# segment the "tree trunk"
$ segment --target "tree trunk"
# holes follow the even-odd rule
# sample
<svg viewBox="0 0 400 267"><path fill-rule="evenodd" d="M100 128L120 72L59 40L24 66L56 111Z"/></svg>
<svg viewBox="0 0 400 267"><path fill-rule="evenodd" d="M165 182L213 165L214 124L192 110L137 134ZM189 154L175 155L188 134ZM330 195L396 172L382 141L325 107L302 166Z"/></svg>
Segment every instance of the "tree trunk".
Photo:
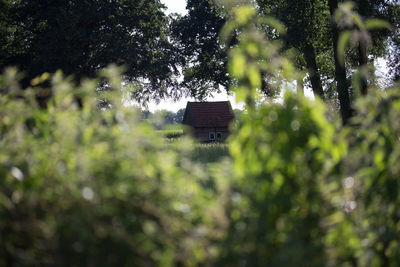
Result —
<svg viewBox="0 0 400 267"><path fill-rule="evenodd" d="M360 71L360 91L363 96L367 95L368 79L368 66L367 68L368 60L367 48L368 40L367 33L362 31L360 33L360 38L358 46L359 65ZM370 8L371 8L370 4L362 3L364 2L359 0L358 3L358 13L364 18L369 16L371 12Z"/></svg>
<svg viewBox="0 0 400 267"><path fill-rule="evenodd" d="M310 43L306 43L306 44L303 51L305 58L307 66L309 76L310 76L311 83L313 92L315 97L318 96L322 99L324 99L324 94L317 65L316 60L315 50L312 44Z"/></svg>
<svg viewBox="0 0 400 267"><path fill-rule="evenodd" d="M338 50L337 52L339 34L339 30L333 21L332 29L333 39L334 61L335 67L335 77L337 85L337 90L339 99L340 107L340 111L342 119L343 124L347 124L352 115L351 103L349 93L349 88L346 76L346 70L344 65L340 64L338 57ZM329 0L328 2L330 13L332 19L335 12L338 7L338 0Z"/></svg>
<svg viewBox="0 0 400 267"><path fill-rule="evenodd" d="M367 95L368 77L368 65L367 67L368 62L367 49L366 41L364 40L360 40L358 48L359 58L359 65L361 74L360 79L360 90L362 95Z"/></svg>

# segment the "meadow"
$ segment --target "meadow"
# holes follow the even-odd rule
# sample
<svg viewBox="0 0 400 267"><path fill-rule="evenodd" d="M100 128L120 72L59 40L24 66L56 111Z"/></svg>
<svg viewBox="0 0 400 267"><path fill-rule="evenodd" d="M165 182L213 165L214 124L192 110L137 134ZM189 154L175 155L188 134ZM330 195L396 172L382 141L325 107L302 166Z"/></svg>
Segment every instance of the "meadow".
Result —
<svg viewBox="0 0 400 267"><path fill-rule="evenodd" d="M197 143L194 148L191 155L192 156L192 160L196 162L207 163L213 163L218 162L223 159L227 157L230 157L228 144L224 143L219 143L215 142L217 143Z"/></svg>
<svg viewBox="0 0 400 267"><path fill-rule="evenodd" d="M217 142L203 143L194 141L191 148L190 159L196 162L207 164L208 163L215 163L225 158L231 158L229 151L229 145L224 142ZM174 124L168 125L164 129L156 131L157 135L164 138L165 143L170 144L179 143L183 137L188 137L193 138L188 134L184 134L184 126L180 124Z"/></svg>
<svg viewBox="0 0 400 267"><path fill-rule="evenodd" d="M168 124L170 125L166 125L164 129L158 130L156 130L157 134L160 136L165 138L166 139L177 139L183 136L184 132L183 128L181 124Z"/></svg>

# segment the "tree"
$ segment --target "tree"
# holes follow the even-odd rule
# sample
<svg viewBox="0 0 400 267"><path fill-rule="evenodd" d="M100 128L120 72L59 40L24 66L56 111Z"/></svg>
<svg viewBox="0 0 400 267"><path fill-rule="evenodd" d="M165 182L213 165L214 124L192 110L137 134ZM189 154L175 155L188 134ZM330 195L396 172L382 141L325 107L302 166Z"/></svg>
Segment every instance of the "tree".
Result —
<svg viewBox="0 0 400 267"><path fill-rule="evenodd" d="M185 113L185 108L180 108L176 113L172 111L166 110L158 110L153 113L151 111L145 110L140 110L140 118L143 120L147 120L151 125L157 129L163 129L168 125L172 125L181 124L183 119L184 111Z"/></svg>
<svg viewBox="0 0 400 267"><path fill-rule="evenodd" d="M257 6L263 15L271 15L282 21L287 28L287 34L279 37L285 41L285 49L295 49L301 52L304 62L301 61L296 65L302 69L306 67L314 94L324 98L324 87L328 89L332 78L336 81L336 88L341 114L345 124L352 115L351 98L353 89L349 81L354 71L359 68L360 77L359 88L360 92L365 95L369 84L368 67L368 56L380 56L384 54L388 33L384 30L376 31L372 33L373 46L370 45L369 33L364 29L358 29L357 49L349 51L346 63L352 68L346 71L345 64L341 64L337 54L339 37L342 29L331 23L338 8L338 1L317 1L313 0L297 1L257 0ZM360 0L356 2L357 6L356 11L360 12L360 21L368 18L393 20L389 14L393 14L393 5L383 3L386 1L374 0ZM334 74L331 70L334 65ZM355 23L351 22L353 28Z"/></svg>
<svg viewBox="0 0 400 267"><path fill-rule="evenodd" d="M84 77L93 77L97 71L112 63L126 66L124 76L127 81L135 83L140 88L131 93L138 99L147 100L151 97L157 99L173 94L177 89L177 84L174 76L178 75L176 49L168 39L169 32L168 19L162 10L166 7L157 0L121 0L115 1L99 0L93 1L85 0L57 1L43 0L34 0L30 1L21 0L17 1L6 1L10 8L6 14L8 21L7 27L12 29L12 34L6 42L5 59L1 63L0 68L10 65L15 65L25 72L26 78L23 83L28 84L32 78L45 72L54 72L60 68L66 75L73 75L77 81Z"/></svg>
<svg viewBox="0 0 400 267"><path fill-rule="evenodd" d="M175 120L175 122L180 124L181 123L182 123L185 111L185 108L183 108L179 109L176 113Z"/></svg>
<svg viewBox="0 0 400 267"><path fill-rule="evenodd" d="M393 21L390 14L398 14L398 9L395 4L380 0L362 0L356 1L356 10L360 13L354 13L352 4L343 5L339 8L339 1L335 0L329 0L328 3L331 16L335 21L332 25L333 41L333 46L335 57L335 64L337 88L340 103L340 107L343 123L346 124L352 115L352 100L350 96L354 88L351 88L347 80L346 67L345 63L348 62L354 70L358 64L359 71L358 75L359 85L355 84L362 95L366 95L370 77L374 76L369 74L368 65L368 58L370 55L374 56L383 55L387 42L389 34L385 26L385 22L376 19L384 19L388 21ZM357 51L352 61L351 50L347 61L339 57L338 52L343 49L344 40L351 38L356 43ZM369 30L375 28L383 28L379 31L373 31L371 39ZM339 40L341 33L343 38ZM374 19L368 21L366 19Z"/></svg>
<svg viewBox="0 0 400 267"><path fill-rule="evenodd" d="M345 29L350 29L352 28L358 31L355 48L353 52L354 56L348 58L355 59L352 66L358 66L360 79L358 89L362 95L366 95L368 90L368 86L371 85L370 77L373 76L368 66L369 64L369 56L373 56L374 58L383 56L389 52L388 48L388 38L390 38L396 33L388 30L389 27L383 27L377 30L367 32L365 27L361 28L356 21L349 19L350 24L341 26ZM357 13L360 21L365 21L369 19L380 19L394 25L398 24L399 10L398 3L396 8L395 2L387 3L387 1L379 0L356 0L355 3L354 9Z"/></svg>
<svg viewBox="0 0 400 267"><path fill-rule="evenodd" d="M340 103L340 111L343 123L346 124L352 115L351 103L350 99L348 82L347 81L346 70L344 64L341 64L339 58L338 54L338 50L339 30L336 24L332 23L332 28L333 40L332 38L334 55L335 73L335 77L339 101ZM332 17L334 16L335 12L338 8L338 0L328 0L329 10Z"/></svg>
<svg viewBox="0 0 400 267"><path fill-rule="evenodd" d="M8 35L9 31L9 29L7 21L8 17L7 18L8 12L8 7L9 9L8 2L5 0L0 0L0 65L2 65L5 57L6 56L7 42Z"/></svg>
<svg viewBox="0 0 400 267"><path fill-rule="evenodd" d="M368 42L361 42L357 49L349 50L347 54L346 63L350 68L346 71L346 67L339 64L337 52L340 29L332 23L334 14L340 1L317 1L313 0L301 1L256 0L252 2L262 15L273 16L284 23L287 28L287 35L278 35L273 31L265 29L265 33L272 39L280 39L285 42L281 53L290 53L293 49L298 51L296 65L299 69L305 70L314 94L323 98L331 98L338 102L343 120L345 124L352 115L352 109L351 105L354 89L349 81L357 69L367 65L369 56L375 57L384 55L388 35L388 31L378 31L372 33L373 46L363 47ZM231 79L226 73L226 54L219 43L216 37L226 16L223 7L217 8L209 0L195 1L189 0L187 6L189 13L174 24L174 33L180 41L186 60L184 67L185 78L183 84L195 97L203 98L221 87L228 87ZM393 21L396 13L394 8L395 4L379 0L360 0L355 2L358 6L356 10L360 12L362 19L371 18L378 18ZM262 72L262 84L260 89L267 96L272 95L268 76ZM360 91L365 94L367 86L373 83L373 75L369 77L361 76ZM301 90L303 80L299 79L298 84ZM232 46L238 41L234 37Z"/></svg>
<svg viewBox="0 0 400 267"><path fill-rule="evenodd" d="M183 66L183 73L184 79L181 86L189 91L192 96L199 99L203 99L216 91L220 91L220 86L228 91L230 80L227 70L227 51L221 47L218 36L221 30L226 21L221 9L211 0L187 0L187 6L188 14L175 20L173 24L173 32L176 39L180 46L180 50L185 59Z"/></svg>
<svg viewBox="0 0 400 267"><path fill-rule="evenodd" d="M393 20L389 21L392 23L393 30L389 38L389 45L388 52L386 58L388 61L388 65L390 69L390 73L395 81L400 81L400 4L397 3L392 6L392 9L388 12L387 16Z"/></svg>
<svg viewBox="0 0 400 267"><path fill-rule="evenodd" d="M326 12L326 7L324 2L311 0L303 1L287 1L265 0L258 0L257 5L262 15L266 15L273 16L282 22L287 28L287 34L279 37L285 41L285 48L290 49L294 48L301 52L304 61L297 65L307 70L312 89L315 95L324 99L323 85L321 79L321 75L317 61L317 53L327 53L326 40L328 37L321 38L324 34L325 27L329 22L329 16ZM275 38L273 33L271 38ZM318 46L320 51L316 51Z"/></svg>
<svg viewBox="0 0 400 267"><path fill-rule="evenodd" d="M221 87L228 89L231 81L227 71L227 61L225 48L219 42L217 37L225 21L224 7L217 7L211 0L193 1L189 0L187 6L188 14L174 22L174 32L180 43L186 59L184 67L184 77L183 86L189 90L194 97L203 98ZM315 45L319 45L319 53L323 53L327 50L326 46L320 50L321 44L317 42L316 38L321 35L321 24L329 25L329 13L319 12L324 9L324 4L314 1L288 2L261 0L256 2L261 13L274 16L283 21L289 29L286 39L286 49L294 47L304 54L301 65L307 68L314 93L323 99L324 95L320 72L318 66ZM260 90L267 96L272 96L276 94L272 88L265 73ZM276 33L266 31L272 38L276 38ZM233 37L230 46L238 41ZM324 40L324 45L328 42Z"/></svg>
<svg viewBox="0 0 400 267"><path fill-rule="evenodd" d="M389 48L391 52L392 53L389 53L387 57L388 61L388 65L390 69L390 72L396 82L400 80L400 30L399 23L396 30L396 33L391 38L391 48Z"/></svg>

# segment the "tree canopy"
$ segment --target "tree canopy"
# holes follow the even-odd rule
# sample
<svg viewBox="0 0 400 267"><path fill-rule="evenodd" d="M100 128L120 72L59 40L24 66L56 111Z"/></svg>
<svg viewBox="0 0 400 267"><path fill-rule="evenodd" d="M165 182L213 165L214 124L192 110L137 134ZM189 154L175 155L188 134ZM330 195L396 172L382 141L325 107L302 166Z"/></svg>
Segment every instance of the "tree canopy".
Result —
<svg viewBox="0 0 400 267"><path fill-rule="evenodd" d="M227 69L227 50L223 48L219 41L219 34L226 20L222 11L216 3L211 0L187 0L187 6L188 14L182 17L178 17L173 24L173 33L180 47L180 51L184 57L183 72L184 79L181 86L190 92L193 97L203 99L216 91L219 91L221 87L228 91L230 80Z"/></svg>
<svg viewBox="0 0 400 267"><path fill-rule="evenodd" d="M360 93L355 91L350 80L354 78L357 70L363 68L359 90L364 93L368 84L374 84L374 76L372 71L367 70L372 68L372 62L368 62L368 57L374 58L390 54L392 72L395 73L396 66L396 42L398 33L384 29L376 30L371 33L371 39L358 44L372 44L367 47L359 46L346 50L346 66L341 66L337 55L339 36L341 32L350 29L357 29L358 24L353 23L345 28L335 24L335 14L342 1L289 1L260 0L250 1L259 14L259 19L263 16L273 17L282 22L286 29L286 34L279 34L270 27L261 27L270 40L279 40L283 41L280 52L293 56L297 68L304 71L307 75L297 79L298 88L303 88L303 80L311 82L305 84L312 89L314 93L323 99L328 99L338 103L344 122L352 115L351 108L353 98ZM224 7L208 0L194 1L189 0L187 4L188 14L174 22L173 32L180 42L182 52L186 60L184 66L184 79L182 86L190 89L193 96L201 98L222 87L229 88L233 81L227 72L226 57L226 50L237 42L236 38L232 38L233 43L224 44L216 37L228 15ZM398 3L378 0L361 0L355 2L354 10L359 12L361 21L383 19L396 26L399 11ZM267 96L272 96L278 94L266 73L262 73L263 78L260 90ZM364 38L365 33L358 29L359 38ZM392 45L388 47L388 40L392 40Z"/></svg>
<svg viewBox="0 0 400 267"><path fill-rule="evenodd" d="M0 35L7 31L7 36L2 41L1 52L2 56L1 67L12 65L17 67L24 71L27 83L36 76L45 72L54 72L60 68L66 75L72 75L78 80L84 77L93 77L97 71L112 63L125 66L124 76L127 81L134 82L140 89L134 90L136 99L162 98L177 90L175 77L178 73L177 68L178 57L175 48L168 38L169 34L168 18L164 13L165 6L157 0L126 0L115 1L101 0L91 1L87 0L55 1L43 0L24 1L26 0L12 1L2 0L1 5L9 7L0 14L5 19L1 22Z"/></svg>

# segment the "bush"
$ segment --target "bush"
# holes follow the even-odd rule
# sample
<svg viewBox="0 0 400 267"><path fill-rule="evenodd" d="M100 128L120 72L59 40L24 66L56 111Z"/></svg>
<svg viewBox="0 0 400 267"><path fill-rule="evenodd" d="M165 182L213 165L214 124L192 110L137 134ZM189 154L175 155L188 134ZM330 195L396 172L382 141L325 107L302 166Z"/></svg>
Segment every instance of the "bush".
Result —
<svg viewBox="0 0 400 267"><path fill-rule="evenodd" d="M243 117L230 146L234 162L233 180L224 190L227 197L225 206L229 227L219 255L219 263L234 265L238 262L246 266L293 266L297 265L318 266L324 265L397 266L399 262L400 211L396 207L400 204L399 193L400 188L399 173L400 150L399 143L400 99L399 86L384 92L378 91L358 101L352 125L342 128L326 119L324 104L288 93L281 105L262 105Z"/></svg>
<svg viewBox="0 0 400 267"><path fill-rule="evenodd" d="M399 146L400 96L398 88L361 99L358 103L353 125L343 128L326 118L324 103L287 93L282 104L256 106L244 115L232 134L229 145L215 144L196 146L194 142L184 137L170 144L147 124L143 124L135 111L122 105L117 91L106 94L110 109L99 108L95 89L96 81L86 81L74 88L60 73L41 77L50 81L52 95L46 109L38 107L33 94L40 84L23 91L18 88L15 71L1 76L1 88L9 93L0 96L0 199L0 265L10 266L29 265L167 265L191 266L200 264L231 265L342 265L397 265L399 257L399 209ZM229 147L233 161L226 156ZM199 161L198 153L206 155Z"/></svg>
<svg viewBox="0 0 400 267"><path fill-rule="evenodd" d="M339 189L340 183L336 177L340 169L339 165L348 148L342 135L337 135L333 126L324 116L324 105L318 101L313 102L303 97L287 94L283 104L262 106L245 116L231 145L231 150L235 164L235 178L231 186L232 200L230 214L231 225L222 262L243 262L247 266L270 265L275 266L291 266L301 263L311 266L321 266L327 257L323 238L328 230L324 223L335 209L331 202L331 191Z"/></svg>
<svg viewBox="0 0 400 267"><path fill-rule="evenodd" d="M400 142L400 100L399 85L384 92L379 89L373 92L368 96L358 101L357 106L357 115L353 122L356 126L349 129L348 138L351 150L348 157L347 172L351 183L344 186L345 196L356 208L349 218L354 224L358 240L355 256L359 265L392 266L400 265L400 211L398 207L400 203L399 193L400 189Z"/></svg>
<svg viewBox="0 0 400 267"><path fill-rule="evenodd" d="M0 266L52 265L59 266L82 265L105 266L115 265L128 266L170 265L180 262L190 265L206 261L207 256L203 248L211 229L202 227L204 223L210 224L210 216L204 212L204 207L212 207L213 200L202 190L201 181L206 178L199 166L195 167L187 160L190 150L177 146L167 148L151 127L139 123L138 115L132 109L122 106L118 89L104 95L112 108L99 110L94 92L96 81L86 81L77 87L72 86L60 73L42 78L51 83L52 98L48 102L47 110L38 107L32 93L40 89L40 84L24 91L17 89L14 72L10 71L8 75L1 77L1 87L10 92L0 96L0 218ZM78 105L76 100L79 95L82 107ZM119 77L110 75L110 82Z"/></svg>

